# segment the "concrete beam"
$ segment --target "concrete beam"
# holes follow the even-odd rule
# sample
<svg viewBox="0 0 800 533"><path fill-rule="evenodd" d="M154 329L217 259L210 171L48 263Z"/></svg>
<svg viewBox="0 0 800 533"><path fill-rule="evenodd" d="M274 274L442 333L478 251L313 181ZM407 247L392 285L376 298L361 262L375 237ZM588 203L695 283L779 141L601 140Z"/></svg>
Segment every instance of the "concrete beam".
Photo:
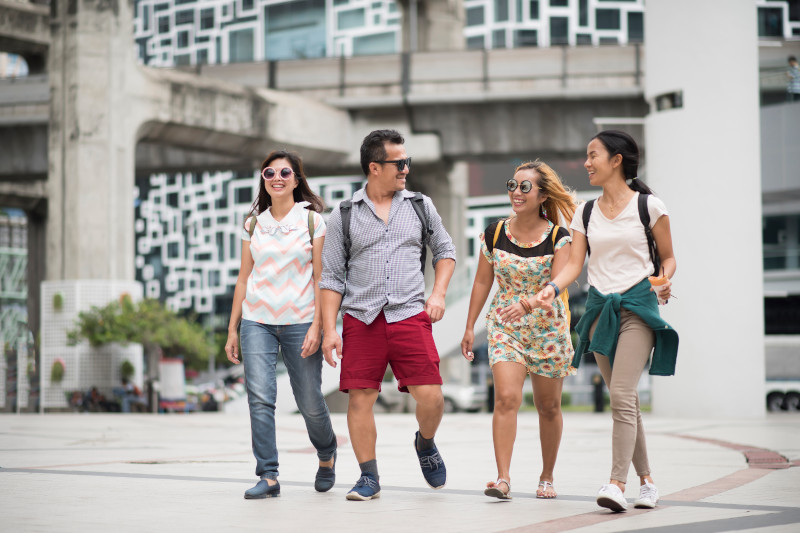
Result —
<svg viewBox="0 0 800 533"><path fill-rule="evenodd" d="M38 5L28 2L9 0L0 0L0 51L18 54L22 56L27 60L30 72L35 73L43 71L46 63L46 57L50 43L49 7L45 5Z"/></svg>

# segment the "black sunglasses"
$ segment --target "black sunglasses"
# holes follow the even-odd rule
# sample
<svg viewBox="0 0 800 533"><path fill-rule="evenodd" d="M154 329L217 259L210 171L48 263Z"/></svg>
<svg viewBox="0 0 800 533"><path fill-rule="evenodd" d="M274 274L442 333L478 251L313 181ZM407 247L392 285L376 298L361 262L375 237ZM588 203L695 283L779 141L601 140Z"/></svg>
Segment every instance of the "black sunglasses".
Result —
<svg viewBox="0 0 800 533"><path fill-rule="evenodd" d="M509 192L512 192L516 190L518 185L522 193L527 193L531 191L533 187L532 181L525 180L518 184L516 180L510 178L507 182L506 187Z"/></svg>
<svg viewBox="0 0 800 533"><path fill-rule="evenodd" d="M388 163L392 163L396 164L398 171L402 172L407 165L410 171L411 163L411 158L405 158L407 159L391 160L384 160L372 161L381 164Z"/></svg>

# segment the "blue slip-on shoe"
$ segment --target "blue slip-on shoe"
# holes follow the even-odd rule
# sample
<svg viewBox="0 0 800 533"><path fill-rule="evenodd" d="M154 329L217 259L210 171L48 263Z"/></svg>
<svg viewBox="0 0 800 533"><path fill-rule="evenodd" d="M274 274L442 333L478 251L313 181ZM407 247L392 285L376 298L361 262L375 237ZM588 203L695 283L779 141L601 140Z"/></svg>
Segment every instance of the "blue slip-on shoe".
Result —
<svg viewBox="0 0 800 533"><path fill-rule="evenodd" d="M244 499L261 499L281 496L280 495L280 484L277 483L271 487L266 480L262 479L253 487L244 492Z"/></svg>
<svg viewBox="0 0 800 533"><path fill-rule="evenodd" d="M314 487L316 491L321 492L329 491L335 485L335 465L337 457L337 452L334 450L333 463L331 467L320 466L316 474Z"/></svg>
<svg viewBox="0 0 800 533"><path fill-rule="evenodd" d="M362 472L361 476L353 488L346 494L346 500L365 501L378 498L380 497L380 486L378 481L372 473L366 472Z"/></svg>
<svg viewBox="0 0 800 533"><path fill-rule="evenodd" d="M426 482L431 487L435 489L439 489L444 487L446 483L446 468L436 446L427 450L418 450L416 445L419 432L415 434L414 447L419 459L421 469Z"/></svg>

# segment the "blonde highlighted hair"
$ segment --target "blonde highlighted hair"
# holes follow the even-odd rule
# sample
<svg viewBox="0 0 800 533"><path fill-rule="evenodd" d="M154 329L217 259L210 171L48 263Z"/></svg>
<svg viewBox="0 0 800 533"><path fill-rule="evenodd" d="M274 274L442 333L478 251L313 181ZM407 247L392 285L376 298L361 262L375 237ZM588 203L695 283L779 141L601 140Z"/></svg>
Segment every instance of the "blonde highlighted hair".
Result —
<svg viewBox="0 0 800 533"><path fill-rule="evenodd" d="M515 173L525 170L534 170L538 176L537 183L540 193L549 196L542 205L542 215L555 224L568 228L577 206L574 192L564 186L558 174L548 165L537 158L535 161L524 163L515 169ZM559 223L559 213L563 220L563 224Z"/></svg>

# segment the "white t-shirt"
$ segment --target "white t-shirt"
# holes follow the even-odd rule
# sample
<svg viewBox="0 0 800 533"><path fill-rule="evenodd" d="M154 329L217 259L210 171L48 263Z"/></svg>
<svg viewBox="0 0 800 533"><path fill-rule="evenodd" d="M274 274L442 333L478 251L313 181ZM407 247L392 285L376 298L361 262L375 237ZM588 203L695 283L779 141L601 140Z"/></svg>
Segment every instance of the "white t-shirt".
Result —
<svg viewBox="0 0 800 533"><path fill-rule="evenodd" d="M638 191L614 219L608 219L595 202L588 225L589 244L591 251L588 263L588 282L600 292L606 294L625 292L646 277L652 274L654 267L650 259L645 231L640 219L638 209ZM661 216L668 216L665 203L651 194L648 199L648 207L651 229ZM570 228L575 231L585 234L582 216L585 203L576 209Z"/></svg>

